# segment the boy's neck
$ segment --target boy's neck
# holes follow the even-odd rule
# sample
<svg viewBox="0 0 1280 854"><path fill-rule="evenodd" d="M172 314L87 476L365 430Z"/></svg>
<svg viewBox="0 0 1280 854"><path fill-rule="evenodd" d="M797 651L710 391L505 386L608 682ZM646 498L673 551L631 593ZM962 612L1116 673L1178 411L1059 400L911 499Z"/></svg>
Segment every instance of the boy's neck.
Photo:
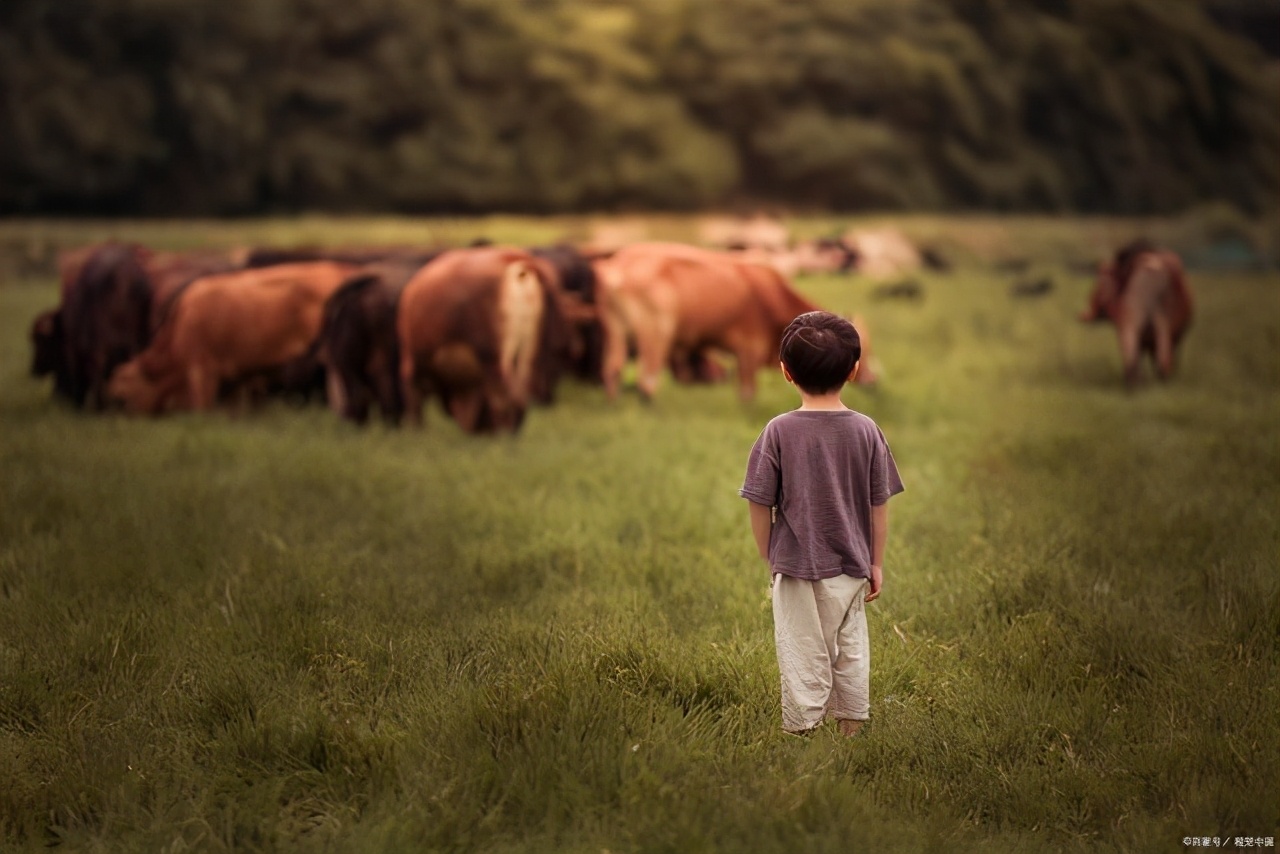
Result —
<svg viewBox="0 0 1280 854"><path fill-rule="evenodd" d="M839 411L848 409L840 398L840 389L825 394L814 395L797 388L800 394L802 403L798 410L803 411Z"/></svg>

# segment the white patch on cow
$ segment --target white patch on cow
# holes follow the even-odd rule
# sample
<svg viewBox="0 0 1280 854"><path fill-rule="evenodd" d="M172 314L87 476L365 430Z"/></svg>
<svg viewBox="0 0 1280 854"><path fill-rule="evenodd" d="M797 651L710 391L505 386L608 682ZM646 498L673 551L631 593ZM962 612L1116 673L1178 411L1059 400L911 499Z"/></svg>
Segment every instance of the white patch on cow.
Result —
<svg viewBox="0 0 1280 854"><path fill-rule="evenodd" d="M524 403L528 396L537 349L544 304L542 287L536 272L531 265L523 261L517 261L508 265L502 276L498 304L498 325L500 345L500 372L508 390L516 401Z"/></svg>

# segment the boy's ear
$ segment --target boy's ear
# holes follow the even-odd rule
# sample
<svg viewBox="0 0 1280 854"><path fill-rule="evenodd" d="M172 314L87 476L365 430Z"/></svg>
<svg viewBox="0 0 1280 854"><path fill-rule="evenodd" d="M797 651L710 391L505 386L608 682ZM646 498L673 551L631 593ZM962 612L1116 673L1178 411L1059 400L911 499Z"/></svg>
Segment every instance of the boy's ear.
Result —
<svg viewBox="0 0 1280 854"><path fill-rule="evenodd" d="M848 377L847 382L851 383L854 382L857 375L859 371L861 363L860 358L854 365Z"/></svg>
<svg viewBox="0 0 1280 854"><path fill-rule="evenodd" d="M779 364L782 372L786 381L790 383L794 384L794 380L786 366L784 362L780 361Z"/></svg>

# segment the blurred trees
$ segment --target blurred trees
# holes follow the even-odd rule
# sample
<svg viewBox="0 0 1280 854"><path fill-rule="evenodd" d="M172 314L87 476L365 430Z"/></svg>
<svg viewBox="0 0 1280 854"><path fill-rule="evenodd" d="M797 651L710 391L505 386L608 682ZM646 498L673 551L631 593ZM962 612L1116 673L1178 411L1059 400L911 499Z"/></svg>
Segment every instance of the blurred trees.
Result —
<svg viewBox="0 0 1280 854"><path fill-rule="evenodd" d="M303 209L358 211L555 211L618 208L687 208L750 202L847 209L896 208L1160 212L1214 199L1252 210L1274 205L1280 189L1280 90L1258 47L1217 27L1195 0L487 0L6 0L0 6L0 212L228 214Z"/></svg>

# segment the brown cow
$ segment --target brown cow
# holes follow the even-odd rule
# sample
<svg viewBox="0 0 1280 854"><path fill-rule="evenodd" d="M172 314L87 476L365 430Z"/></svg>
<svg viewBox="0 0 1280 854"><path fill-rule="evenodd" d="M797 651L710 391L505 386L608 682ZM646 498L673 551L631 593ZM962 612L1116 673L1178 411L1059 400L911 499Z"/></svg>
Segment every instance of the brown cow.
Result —
<svg viewBox="0 0 1280 854"><path fill-rule="evenodd" d="M396 316L402 289L424 264L389 262L368 266L332 294L325 304L321 330L316 341L317 358L324 365L328 379L329 407L341 416L361 425L367 421L371 405L376 402L385 422L397 425L403 412L399 381L399 348L396 327Z"/></svg>
<svg viewBox="0 0 1280 854"><path fill-rule="evenodd" d="M772 266L745 261L729 254L678 244L635 244L597 262L606 345L603 379L609 397L616 396L629 341L635 341L640 365L639 389L647 397L653 397L664 365L688 366L695 377L707 349L727 350L736 360L740 396L745 400L754 397L756 371L776 361L782 330L798 315L818 308L790 287L784 277Z"/></svg>
<svg viewBox="0 0 1280 854"><path fill-rule="evenodd" d="M1117 252L1113 260L1100 266L1088 307L1079 317L1084 322L1110 321L1116 326L1122 358L1124 381L1131 388L1138 382L1143 354L1152 357L1159 378L1167 379L1174 369L1176 349L1192 320L1193 303L1182 262L1176 253L1157 249L1145 241L1136 241Z"/></svg>
<svg viewBox="0 0 1280 854"><path fill-rule="evenodd" d="M105 388L112 371L144 349L150 338L151 288L142 260L146 249L134 244L109 242L86 249L82 254L67 257L63 266L62 304L59 308L62 350L61 363L54 366L55 389L80 407L101 408L105 405Z"/></svg>
<svg viewBox="0 0 1280 854"><path fill-rule="evenodd" d="M82 406L102 407L106 382L114 368L141 352L162 320L170 299L190 280L203 274L236 268L242 261L230 253L214 251L184 252L156 252L140 245L110 241L65 251L58 257L61 281L60 306L39 316L32 327L33 375L55 375L54 393Z"/></svg>
<svg viewBox="0 0 1280 854"><path fill-rule="evenodd" d="M191 283L174 305L168 318L145 351L116 370L107 389L111 399L121 401L128 412L157 414L172 409L210 410L216 402L221 385L269 369L287 367L290 362L308 353L318 332L325 300L358 269L350 265L326 262L284 265L205 276Z"/></svg>
<svg viewBox="0 0 1280 854"><path fill-rule="evenodd" d="M566 323L557 300L559 290L554 267L524 250L510 247L479 247L448 251L419 271L402 292L396 325L401 349L400 378L407 420L420 425L425 398L438 393L445 409L466 433L518 431L531 400L548 399L555 375L549 372L547 348L568 338Z"/></svg>

